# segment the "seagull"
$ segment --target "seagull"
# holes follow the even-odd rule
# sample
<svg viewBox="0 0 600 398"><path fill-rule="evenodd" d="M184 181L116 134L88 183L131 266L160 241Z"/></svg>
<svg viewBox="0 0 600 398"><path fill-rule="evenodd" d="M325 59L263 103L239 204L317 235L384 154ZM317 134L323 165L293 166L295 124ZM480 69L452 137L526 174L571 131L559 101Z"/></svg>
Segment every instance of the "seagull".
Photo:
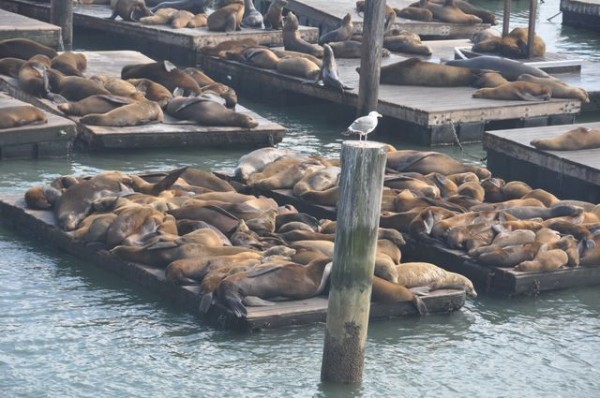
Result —
<svg viewBox="0 0 600 398"><path fill-rule="evenodd" d="M366 142L367 138L367 135L373 131L377 126L378 122L378 118L383 116L381 114L375 111L371 111L367 116L363 116L356 119L352 123L342 135L349 135L353 133L359 134L359 142L364 135Z"/></svg>

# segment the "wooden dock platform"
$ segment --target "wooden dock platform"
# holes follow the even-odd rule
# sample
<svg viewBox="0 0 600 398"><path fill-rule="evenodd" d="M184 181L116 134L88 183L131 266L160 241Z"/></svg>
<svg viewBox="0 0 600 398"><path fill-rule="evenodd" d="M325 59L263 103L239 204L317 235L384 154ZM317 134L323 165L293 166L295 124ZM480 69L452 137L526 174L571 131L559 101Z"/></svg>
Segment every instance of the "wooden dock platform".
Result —
<svg viewBox="0 0 600 398"><path fill-rule="evenodd" d="M363 16L356 11L355 1L333 0L289 0L285 8L295 13L302 25L313 26L320 28L321 34L330 31L339 27L342 19L347 13L351 14L353 23L357 32L362 32ZM399 29L419 34L421 38L432 39L470 38L474 33L491 27L487 23L468 25L443 22L428 22L411 20L397 17L393 27ZM388 0L387 4L394 8L401 9L407 7L416 1L410 0ZM266 11L271 0L257 0L256 5L259 10Z"/></svg>
<svg viewBox="0 0 600 398"><path fill-rule="evenodd" d="M195 64L199 49L208 45L213 46L224 41L235 39L253 38L261 44L270 46L283 45L282 32L277 30L244 29L236 33L211 32L205 27L193 29L189 28L175 29L165 25L150 26L135 22L122 21L119 16L114 20L105 19L113 13L109 5L93 5L73 4L73 26L100 31L107 35L111 35L127 41L127 45L132 49L143 52L158 59L168 59L173 61L190 65ZM50 7L49 2L43 3L30 0L0 0L0 7L10 11L48 22L50 15ZM317 28L301 26L299 30L302 37L309 42L317 42L319 32Z"/></svg>
<svg viewBox="0 0 600 398"><path fill-rule="evenodd" d="M485 293L498 294L504 296L531 295L537 295L542 292L584 286L600 284L600 267L585 267L565 268L548 272L520 272L511 268L493 267L478 264L463 251L450 249L441 244L433 244L420 242L407 235L403 234L407 243L402 249L402 262L415 261L430 262L449 271L461 274L469 278L475 285L479 293ZM336 220L336 209L332 207L316 205L296 197L290 189L270 190L248 188L248 192L257 195L263 195L275 199L280 205L291 204L301 211L320 219Z"/></svg>
<svg viewBox="0 0 600 398"><path fill-rule="evenodd" d="M519 179L529 184L533 187L546 189L561 198L583 200L595 203L600 203L600 149L593 149L573 151L547 151L537 149L530 144L530 140L553 137L579 126L600 129L600 122L563 126L551 126L513 130L507 130L489 131L484 134L483 145L487 153L488 168L497 176L510 180Z"/></svg>
<svg viewBox="0 0 600 398"><path fill-rule="evenodd" d="M580 27L600 31L600 0L561 0L560 5L560 10L563 14L562 23L569 26Z"/></svg>
<svg viewBox="0 0 600 398"><path fill-rule="evenodd" d="M63 117L53 114L49 112L45 112L48 120L47 123L28 125L7 129L0 129L0 160L23 158L27 159L58 156L66 156L69 152L76 134L76 126L74 122ZM21 106L26 104L3 93L0 93L0 113L4 107Z"/></svg>
<svg viewBox="0 0 600 398"><path fill-rule="evenodd" d="M77 140L91 150L102 150L114 148L132 149L147 148L160 148L171 146L229 147L234 146L252 147L271 146L281 141L285 133L285 128L262 117L238 104L235 111L251 115L258 121L259 125L252 129L233 127L213 127L201 126L189 121L180 121L165 114L165 123L152 124L129 127L113 127L93 126L77 123L78 133ZM101 52L82 52L87 56L88 64L87 77L97 74L120 77L122 66L130 64L149 63L154 61L139 52L131 51L103 51ZM26 94L19 89L16 79L0 74L0 87L15 97L58 115L63 115L51 101L34 97ZM81 118L68 116L68 118L77 122Z"/></svg>
<svg viewBox="0 0 600 398"><path fill-rule="evenodd" d="M92 249L77 242L68 234L56 226L54 214L50 211L31 210L24 208L24 201L21 196L5 195L0 198L0 220L9 227L22 234L42 240L48 244L101 268L118 274L170 300L193 313L199 315L198 308L201 297L198 286L176 286L166 281L163 269L136 263L126 262L104 251ZM248 307L248 316L237 319L231 312L213 305L206 318L214 325L245 331L324 322L326 319L327 299L324 295L304 300L281 301L272 306L264 307ZM431 313L446 313L460 309L465 303L465 293L461 290L435 290L422 298ZM412 303L402 303L394 305L371 303L370 320L383 319L418 314Z"/></svg>
<svg viewBox="0 0 600 398"><path fill-rule="evenodd" d="M0 40L19 38L23 38L30 39L47 46L59 50L61 37L61 28L57 26L30 18L0 8Z"/></svg>
<svg viewBox="0 0 600 398"><path fill-rule="evenodd" d="M426 146L456 143L456 137L462 142L480 142L485 130L573 123L581 108L581 101L571 99L552 99L548 101L527 101L476 99L471 97L476 89L471 87L440 87L404 86L381 84L379 90L379 101L377 110L386 117L380 124L378 131L393 134L400 139ZM337 59L340 79L354 90L343 93L322 86L318 86L305 79L282 74L275 71L255 67L235 61L207 56L203 56L198 63L206 73L219 80L231 76L230 85L240 92L263 95L266 99L279 92L291 92L356 107L358 96L359 76L355 68L361 64L359 59ZM382 65L398 62L407 58L395 54L382 59Z"/></svg>

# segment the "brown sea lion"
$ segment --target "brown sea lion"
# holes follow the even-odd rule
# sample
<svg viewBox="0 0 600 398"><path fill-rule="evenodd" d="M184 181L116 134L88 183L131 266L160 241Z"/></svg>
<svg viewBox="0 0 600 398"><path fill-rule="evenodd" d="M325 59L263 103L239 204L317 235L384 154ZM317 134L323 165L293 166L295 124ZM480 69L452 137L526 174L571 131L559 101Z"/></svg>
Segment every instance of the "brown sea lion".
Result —
<svg viewBox="0 0 600 398"><path fill-rule="evenodd" d="M522 272L547 272L556 270L567 265L568 260L568 256L563 250L557 249L548 250L543 244L533 260L524 261L515 266L515 270Z"/></svg>
<svg viewBox="0 0 600 398"><path fill-rule="evenodd" d="M399 284L390 282L380 277L374 276L372 280L372 289L371 298L374 302L391 304L405 302L412 302L415 306L419 314L423 314L427 313L427 308L420 298L406 287Z"/></svg>
<svg viewBox="0 0 600 398"><path fill-rule="evenodd" d="M283 74L295 76L312 80L316 80L320 73L321 69L318 65L307 59L303 58L283 58L277 65L277 71Z"/></svg>
<svg viewBox="0 0 600 398"><path fill-rule="evenodd" d="M530 144L536 148L546 150L567 151L587 149L593 149L600 148L600 128L594 129L580 126L553 137L549 138L537 139L531 141Z"/></svg>
<svg viewBox="0 0 600 398"><path fill-rule="evenodd" d="M339 167L334 166L318 169L311 173L307 174L293 186L293 192L298 197L309 202L324 206L336 206L339 199L339 189L338 182L340 171Z"/></svg>
<svg viewBox="0 0 600 398"><path fill-rule="evenodd" d="M274 53L281 58L303 58L308 60L318 65L321 69L322 65L322 60L310 54L305 53L296 51L285 50L274 48L270 48Z"/></svg>
<svg viewBox="0 0 600 398"><path fill-rule="evenodd" d="M154 12L152 16L140 17L139 22L145 25L165 25L169 23L172 17L178 10L175 8L162 8Z"/></svg>
<svg viewBox="0 0 600 398"><path fill-rule="evenodd" d="M164 119L163 111L157 103L153 101L137 101L123 106L102 114L89 114L81 118L80 122L85 124L105 126L113 126L117 127L134 126L155 122L162 123Z"/></svg>
<svg viewBox="0 0 600 398"><path fill-rule="evenodd" d="M215 83L215 80L214 80L205 74L204 72L197 68L193 67L188 67L184 69L183 68L183 72L189 74L198 84L201 88L207 85L209 85Z"/></svg>
<svg viewBox="0 0 600 398"><path fill-rule="evenodd" d="M433 20L433 15L431 11L425 8L418 7L412 6L408 6L410 7L405 7L401 9L395 9L395 12L398 17L407 19L412 20L423 21L428 22Z"/></svg>
<svg viewBox="0 0 600 398"><path fill-rule="evenodd" d="M20 89L30 95L38 97L45 98L50 94L51 88L47 66L42 63L34 61L26 61L19 70L17 78Z"/></svg>
<svg viewBox="0 0 600 398"><path fill-rule="evenodd" d="M170 115L179 119L192 120L200 125L209 126L236 126L250 129L258 126L258 122L253 118L245 114L239 113L227 108L223 105L210 99L199 96L197 97L176 97L170 100L165 111Z"/></svg>
<svg viewBox="0 0 600 398"><path fill-rule="evenodd" d="M539 77L528 74L523 74L518 77L518 81L527 81L542 84L551 90L552 96L554 98L568 98L577 99L585 103L590 103L588 92L581 88L571 86L553 77Z"/></svg>
<svg viewBox="0 0 600 398"><path fill-rule="evenodd" d="M585 246L582 251L583 252L580 259L580 266L595 267L600 265L600 233L596 232L590 238L586 243L585 241Z"/></svg>
<svg viewBox="0 0 600 398"><path fill-rule="evenodd" d="M265 27L268 29L275 29L280 30L283 26L283 19L282 12L284 7L288 4L287 0L274 0L270 2L268 9L263 16Z"/></svg>
<svg viewBox="0 0 600 398"><path fill-rule="evenodd" d="M500 86L509 82L503 75L498 72L492 71L482 71L478 76L477 80L474 84L475 87L480 88L492 88Z"/></svg>
<svg viewBox="0 0 600 398"><path fill-rule="evenodd" d="M338 28L328 32L320 36L318 40L318 44L321 45L332 42L339 42L348 40L351 38L354 31L354 26L352 20L351 14L347 13L342 19L341 24Z"/></svg>
<svg viewBox="0 0 600 398"><path fill-rule="evenodd" d="M105 113L122 106L133 103L134 99L111 95L92 95L81 100L73 102L69 102L57 105L57 108L66 114L77 116L84 116L91 113Z"/></svg>
<svg viewBox="0 0 600 398"><path fill-rule="evenodd" d="M187 206L169 210L168 213L173 215L177 220L186 219L191 220L204 221L214 226L225 235L230 235L239 228L240 221L237 217L217 206L209 205L205 206Z"/></svg>
<svg viewBox="0 0 600 398"><path fill-rule="evenodd" d="M471 281L467 278L461 275L447 271L433 264L424 262L408 262L396 266L398 273L398 284L408 288L427 287L431 290L442 289L463 289L469 297L476 297L477 294Z"/></svg>
<svg viewBox="0 0 600 398"><path fill-rule="evenodd" d="M384 36L383 47L391 51L415 54L430 55L432 54L432 48L422 43L418 34L406 31L401 31L396 34Z"/></svg>
<svg viewBox="0 0 600 398"><path fill-rule="evenodd" d="M229 264L233 264L237 267L247 267L260 264L261 258L250 258L246 252L232 255L215 257L191 258L186 258L173 261L165 268L165 277L170 282L183 285L188 284L197 284L204 278L211 268L216 267L218 263L225 262Z"/></svg>
<svg viewBox="0 0 600 398"><path fill-rule="evenodd" d="M168 89L171 93L177 88L184 89L184 96L192 93L196 95L202 93L198 84L191 76L179 69L173 63L166 61L143 64L134 64L124 66L121 71L121 79L146 78L162 85Z"/></svg>
<svg viewBox="0 0 600 398"><path fill-rule="evenodd" d="M209 31L232 32L241 30L241 24L245 9L243 0L226 0L221 7L217 9L208 16L207 25Z"/></svg>
<svg viewBox="0 0 600 398"><path fill-rule="evenodd" d="M273 51L265 47L251 47L245 49L239 53L238 52L231 54L227 52L227 58L232 59L249 64L250 65L265 69L276 69L277 63L281 60Z"/></svg>
<svg viewBox="0 0 600 398"><path fill-rule="evenodd" d="M437 172L445 175L469 172L473 172L481 179L491 177L490 171L485 168L461 162L448 155L437 152L429 151L428 152L412 150L400 150L396 151L388 152L386 167L401 172L416 172L425 175L433 172Z"/></svg>
<svg viewBox="0 0 600 398"><path fill-rule="evenodd" d="M329 44L333 51L335 58L360 58L362 53L361 48L361 42L354 40L347 40L342 42L330 42Z"/></svg>
<svg viewBox="0 0 600 398"><path fill-rule="evenodd" d="M423 241L437 241L431 234L433 227L438 223L443 220L456 216L456 212L444 208L433 206L420 210L420 212L409 222L408 231L413 238ZM380 222L383 227L385 225ZM398 229L403 231L403 229Z"/></svg>
<svg viewBox="0 0 600 398"><path fill-rule="evenodd" d="M203 194L195 196L201 199L209 199L222 198L225 196L227 202L235 202L231 197L234 193L235 189L229 182L217 176L212 172L190 167L189 167L182 173L181 178L191 185L205 187L210 189L210 193ZM248 200L253 197L245 194L246 200ZM229 192L231 193L224 194L224 192ZM220 201L225 199L216 199Z"/></svg>
<svg viewBox="0 0 600 398"><path fill-rule="evenodd" d="M497 99L502 100L515 100L538 101L548 101L551 97L551 90L545 86L537 83L519 81L515 82L511 82L492 88L482 88L476 91L472 96L474 98Z"/></svg>
<svg viewBox="0 0 600 398"><path fill-rule="evenodd" d="M510 58L529 58L528 39L528 28L516 27L509 34L501 39L497 49L500 53L500 55ZM545 53L546 47L543 39L539 36L535 34L533 42L533 48L532 57L542 57Z"/></svg>
<svg viewBox="0 0 600 398"><path fill-rule="evenodd" d="M169 25L174 29L180 29L188 26L192 21L195 15L191 12L186 10L179 10L170 16Z"/></svg>
<svg viewBox="0 0 600 398"><path fill-rule="evenodd" d="M87 68L87 60L86 56L82 53L78 53L67 51L58 55L51 60L51 66L52 68L61 72L65 75L74 76L83 76L83 72L85 72Z"/></svg>
<svg viewBox="0 0 600 398"><path fill-rule="evenodd" d="M227 53L241 52L243 50L250 47L258 47L259 45L256 39L252 38L243 38L245 39L229 40L224 41L214 46L205 46L200 49L200 52L207 55L216 56L222 58L226 58Z"/></svg>
<svg viewBox="0 0 600 398"><path fill-rule="evenodd" d="M448 230L446 238L446 243L450 248L457 249L463 249L467 251L483 246L490 245L496 233L494 231L492 223L488 222L484 222L482 223L476 223L464 226L455 227Z"/></svg>
<svg viewBox="0 0 600 398"><path fill-rule="evenodd" d="M522 262L533 260L542 244L538 242L530 242L521 245L507 246L501 248L497 246L495 250L481 254L478 258L478 263L488 266L497 267L513 267Z"/></svg>
<svg viewBox="0 0 600 398"><path fill-rule="evenodd" d="M419 7L428 9L432 12L433 18L440 21L461 24L477 24L482 23L482 19L474 15L463 12L460 8L455 5L455 0L445 0L442 4L438 4L425 0L421 0L419 3Z"/></svg>
<svg viewBox="0 0 600 398"><path fill-rule="evenodd" d="M532 198L537 199L542 202L544 206L549 207L559 202L561 200L553 194L545 190L541 189L533 189L524 195L521 199L527 199Z"/></svg>
<svg viewBox="0 0 600 398"><path fill-rule="evenodd" d="M410 58L405 60L381 67L380 74L380 83L385 84L427 86L441 87L458 86L468 86L473 85L477 78L479 70L439 64L422 60L418 58ZM357 68L357 72L360 72L360 68Z"/></svg>
<svg viewBox="0 0 600 398"><path fill-rule="evenodd" d="M217 95L222 98L225 102L225 107L232 109L237 105L238 99L237 94L234 89L222 83L215 82L201 87L201 93L213 93Z"/></svg>
<svg viewBox="0 0 600 398"><path fill-rule="evenodd" d="M523 244L535 241L537 235L535 231L523 229L513 230L503 230L497 234L489 245L479 247L468 250L469 256L476 258L486 252L494 251L497 248ZM498 229L498 223L491 228Z"/></svg>
<svg viewBox="0 0 600 398"><path fill-rule="evenodd" d="M128 79L127 81L136 87L137 90L144 94L146 99L157 102L160 106L164 108L168 102L172 97L172 93L164 86L149 79L143 78L138 79Z"/></svg>
<svg viewBox="0 0 600 398"><path fill-rule="evenodd" d="M17 78L21 67L26 61L22 59L11 57L0 59L0 74L1 74Z"/></svg>
<svg viewBox="0 0 600 398"><path fill-rule="evenodd" d="M51 59L58 55L57 54L56 50L32 40L23 38L17 38L13 39L7 39L0 41L0 59L10 57L24 60L28 60L32 57L38 54L42 54L47 56Z"/></svg>
<svg viewBox="0 0 600 398"><path fill-rule="evenodd" d="M432 199L439 198L441 195L440 189L432 182L425 178L420 173L403 173L397 175L391 174L384 177L384 186L397 190L409 190L413 193L413 197L419 197L424 196ZM408 198L409 196L406 192L404 197Z"/></svg>
<svg viewBox="0 0 600 398"><path fill-rule="evenodd" d="M136 86L129 82L125 80L119 78L106 76L100 76L96 75L89 78L96 81L100 84L113 95L131 98L135 100L142 100L146 99L145 94L138 90Z"/></svg>
<svg viewBox="0 0 600 398"><path fill-rule="evenodd" d="M51 186L42 185L44 186L37 185L30 188L25 192L24 197L27 208L31 209L42 210L47 210L52 208L62 193L57 189Z"/></svg>
<svg viewBox="0 0 600 398"><path fill-rule="evenodd" d="M466 182L457 187L457 192L459 195L463 195L474 199L480 202L484 201L485 195L485 189L481 186L480 182L476 182L472 181L473 182Z"/></svg>
<svg viewBox="0 0 600 398"><path fill-rule="evenodd" d="M276 297L283 297L294 300L304 299L321 294L324 290L328 281L332 266L331 259L318 259L304 266L290 262L275 266L259 267L254 271L235 274L224 279L219 286L217 293L219 298L236 316L240 317L248 313L243 303L244 299L249 296L256 297L264 300Z"/></svg>
<svg viewBox="0 0 600 398"><path fill-rule="evenodd" d="M531 186L521 181L510 181L500 188L503 196L504 196L505 200L518 199L522 198L528 193L532 191Z"/></svg>
<svg viewBox="0 0 600 398"><path fill-rule="evenodd" d="M19 105L15 106L0 108L0 129L4 129L17 127L26 125L47 123L47 116L42 110L30 105Z"/></svg>
<svg viewBox="0 0 600 398"><path fill-rule="evenodd" d="M113 11L111 15L106 19L114 20L118 15L125 21L139 21L143 17L147 17L153 15L151 11L146 7L144 0L117 0L113 6Z"/></svg>
<svg viewBox="0 0 600 398"><path fill-rule="evenodd" d="M109 95L112 93L105 89L101 84L96 81L77 76L65 76L61 73L49 69L49 79L52 92L57 93L68 100L73 101L78 101L92 95Z"/></svg>
<svg viewBox="0 0 600 398"><path fill-rule="evenodd" d="M303 39L301 37L298 29L299 25L298 19L294 13L290 11L284 19L283 30L283 42L285 50L297 51L309 54L319 58L323 57L324 50L320 45L308 43Z"/></svg>

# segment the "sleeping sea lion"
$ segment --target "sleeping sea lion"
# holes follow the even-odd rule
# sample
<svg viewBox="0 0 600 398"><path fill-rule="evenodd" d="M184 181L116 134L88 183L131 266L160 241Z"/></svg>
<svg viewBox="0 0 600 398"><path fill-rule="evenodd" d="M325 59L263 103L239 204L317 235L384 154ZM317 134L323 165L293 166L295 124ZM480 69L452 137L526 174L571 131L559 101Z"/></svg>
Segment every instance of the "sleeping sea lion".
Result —
<svg viewBox="0 0 600 398"><path fill-rule="evenodd" d="M168 114L179 119L192 120L200 125L209 126L236 126L250 129L258 126L258 122L248 115L236 112L213 100L199 96L197 97L176 97L170 100L167 106L166 111Z"/></svg>
<svg viewBox="0 0 600 398"><path fill-rule="evenodd" d="M26 61L18 58L9 57L7 58L0 59L0 74L6 75L12 77L17 78L19 71L21 67Z"/></svg>
<svg viewBox="0 0 600 398"><path fill-rule="evenodd" d="M47 123L47 116L42 110L30 105L19 105L15 106L0 108L0 129L4 129L17 127L26 125Z"/></svg>
<svg viewBox="0 0 600 398"><path fill-rule="evenodd" d="M551 97L551 90L545 86L537 83L519 81L515 82L511 82L492 88L482 88L476 91L472 96L474 98L497 99L502 100L515 100L538 101L548 101Z"/></svg>
<svg viewBox="0 0 600 398"><path fill-rule="evenodd" d="M600 129L592 129L581 126L570 130L551 138L536 139L531 141L530 144L538 149L563 151L600 148Z"/></svg>
<svg viewBox="0 0 600 398"><path fill-rule="evenodd" d="M151 101L137 101L101 114L93 113L85 116L80 119L81 123L92 125L109 126L121 127L130 126L135 126L155 122L162 123L164 119L163 111L158 103Z"/></svg>
<svg viewBox="0 0 600 398"><path fill-rule="evenodd" d="M528 74L523 74L518 77L518 81L527 81L541 84L547 87L551 90L553 98L570 98L577 99L585 103L589 103L590 101L587 91L581 88L571 86L555 78L551 77L546 78L538 77Z"/></svg>
<svg viewBox="0 0 600 398"><path fill-rule="evenodd" d="M432 290L448 288L463 289L469 297L476 297L477 295L472 283L469 279L461 275L447 271L433 264L424 262L408 262L396 266L398 273L398 284L409 288L424 287L428 287Z"/></svg>
<svg viewBox="0 0 600 398"><path fill-rule="evenodd" d="M463 12L460 8L455 5L455 0L445 0L442 5L426 0L422 0L418 3L421 8L425 8L431 11L434 19L444 22L447 22L461 24L477 24L482 23L482 19L474 15Z"/></svg>
<svg viewBox="0 0 600 398"><path fill-rule="evenodd" d="M146 99L157 102L160 106L164 108L168 102L172 97L172 93L164 86L149 79L143 78L139 78L135 79L131 79L125 80L134 85L139 92L143 93Z"/></svg>
<svg viewBox="0 0 600 398"><path fill-rule="evenodd" d="M16 38L14 39L7 39L0 41L0 59L10 57L24 60L28 60L32 57L38 54L42 54L45 55L51 59L58 55L57 51L49 47L32 40L23 38Z"/></svg>
<svg viewBox="0 0 600 398"><path fill-rule="evenodd" d="M516 81L521 74L528 74L539 77L550 77L547 73L540 69L533 66L524 64L524 63L507 58L496 56L481 55L473 58L465 59L451 60L446 62L446 65L460 66L482 70L492 70L500 72L505 78L511 81Z"/></svg>
<svg viewBox="0 0 600 398"><path fill-rule="evenodd" d="M473 172L480 178L487 178L491 176L490 171L485 168L461 162L448 155L431 151L400 150L387 153L386 167L390 168L399 172L416 172L424 175L433 172L437 172L445 175L469 172Z"/></svg>
<svg viewBox="0 0 600 398"><path fill-rule="evenodd" d="M125 65L121 71L121 79L145 78L151 80L164 86L172 93L176 88L180 88L184 90L184 95L188 95L192 93L196 95L201 93L201 89L195 80L191 76L179 69L169 61L140 64Z"/></svg>
<svg viewBox="0 0 600 398"><path fill-rule="evenodd" d="M77 53L69 51L66 51L51 59L51 66L52 68L61 72L66 75L75 76L83 76L83 72L85 72L87 68L87 60L86 56L82 53Z"/></svg>
<svg viewBox="0 0 600 398"><path fill-rule="evenodd" d="M122 106L133 103L134 99L111 95L92 95L81 100L73 102L69 102L57 105L57 108L66 114L77 116L84 116L91 113L105 113Z"/></svg>

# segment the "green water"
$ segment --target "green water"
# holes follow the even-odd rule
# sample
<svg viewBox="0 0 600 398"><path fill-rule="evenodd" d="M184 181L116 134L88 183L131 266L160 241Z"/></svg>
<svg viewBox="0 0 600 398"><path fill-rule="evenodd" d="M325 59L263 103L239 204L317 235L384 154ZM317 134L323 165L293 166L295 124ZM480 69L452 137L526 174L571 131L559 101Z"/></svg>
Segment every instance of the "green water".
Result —
<svg viewBox="0 0 600 398"><path fill-rule="evenodd" d="M216 329L151 293L72 256L0 227L0 389L3 397L165 397L177 396L218 397L489 397L596 397L600 389L600 297L597 287L546 293L540 296L509 299L483 295L469 300L460 311L445 315L432 315L372 323L369 329L363 385L356 387L323 385L319 382L324 328L322 324L243 334ZM75 153L67 158L0 162L0 193L19 193L31 186L63 174L92 174L112 168L130 172L171 169L185 165L231 172L244 150L170 149L99 154ZM242 97L241 104L290 129L280 146L316 154L331 155L339 153L342 132L352 119L352 114L340 106L327 104L287 106L257 103ZM560 26L560 16L549 28L559 39L551 42L565 51L575 51L598 60L599 45L590 50L588 44L598 40L598 33L574 33ZM484 154L480 145L468 145L463 153L456 146L439 149L467 161L479 163ZM558 0L547 0L539 10L551 15L558 12ZM400 148L408 145L384 138Z"/></svg>

